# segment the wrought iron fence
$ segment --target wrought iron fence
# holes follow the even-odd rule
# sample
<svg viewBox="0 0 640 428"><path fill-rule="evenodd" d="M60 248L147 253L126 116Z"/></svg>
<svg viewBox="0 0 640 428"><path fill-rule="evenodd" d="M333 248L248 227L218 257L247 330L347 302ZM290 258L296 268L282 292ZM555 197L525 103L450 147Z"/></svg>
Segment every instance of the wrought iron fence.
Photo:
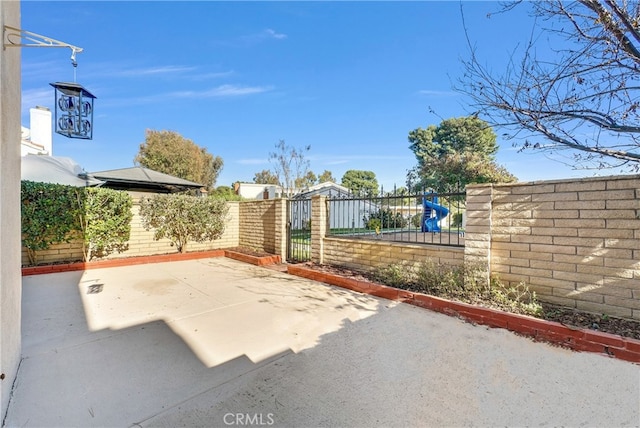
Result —
<svg viewBox="0 0 640 428"><path fill-rule="evenodd" d="M454 246L464 246L465 206L466 193L464 191L438 194L428 190L418 193L400 193L395 188L393 192L386 193L382 190L379 196L355 196L348 194L328 195L329 213L329 231L328 235L362 239Z"/></svg>
<svg viewBox="0 0 640 428"><path fill-rule="evenodd" d="M287 238L287 260L290 262L302 262L310 260L311 256L311 199L306 198L288 199Z"/></svg>

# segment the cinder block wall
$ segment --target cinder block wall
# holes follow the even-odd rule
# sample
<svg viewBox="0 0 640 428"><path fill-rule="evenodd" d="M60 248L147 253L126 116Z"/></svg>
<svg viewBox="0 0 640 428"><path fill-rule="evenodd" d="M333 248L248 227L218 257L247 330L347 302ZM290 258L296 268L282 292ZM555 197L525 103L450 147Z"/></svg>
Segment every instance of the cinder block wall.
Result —
<svg viewBox="0 0 640 428"><path fill-rule="evenodd" d="M342 266L362 271L372 271L379 267L386 266L395 263L406 263L416 265L426 259L430 259L437 263L453 265L461 265L464 260L464 248L456 247L426 245L357 239L352 239L341 237L326 237L329 219L328 206L325 196L317 196L312 198L312 218L311 225L312 247L311 256L313 262Z"/></svg>
<svg viewBox="0 0 640 428"><path fill-rule="evenodd" d="M132 208L133 216L131 224L131 232L128 251L112 254L107 258L118 258L147 255L175 253L176 249L167 238L157 241L153 237L153 231L148 231L143 228L141 219L139 215L139 199L135 199ZM228 202L229 210L225 230L221 238L210 242L199 243L190 242L187 247L188 252L237 247L240 239L240 202ZM37 252L37 264L46 264L51 263L81 261L83 257L82 242L77 240L72 242L53 245L49 250ZM22 262L23 266L29 263L27 251L23 247L22 252Z"/></svg>
<svg viewBox="0 0 640 428"><path fill-rule="evenodd" d="M630 318L640 318L640 176L616 176L611 177L496 185L468 186L467 197L491 194L491 214L482 216L490 225L490 241L489 256L491 273L510 283L523 281L536 291L541 300L589 311ZM470 220L472 215L467 206Z"/></svg>
<svg viewBox="0 0 640 428"><path fill-rule="evenodd" d="M178 251L168 239L163 239L156 242L153 237L153 230L148 231L143 228L142 224L142 220L139 214L139 199L135 199L132 209L133 215L131 226L131 233L129 243L129 248L126 252L113 254L108 257L113 258L173 253ZM225 230L222 236L217 240L200 243L194 242L189 242L186 249L188 252L210 250L237 246L239 241L239 202L226 202L229 208Z"/></svg>
<svg viewBox="0 0 640 428"><path fill-rule="evenodd" d="M287 201L284 199L245 201L240 202L240 209L239 214L241 218L239 236L239 245L245 247L283 256L286 255L286 206Z"/></svg>
<svg viewBox="0 0 640 428"><path fill-rule="evenodd" d="M415 265L427 259L431 259L437 263L453 265L461 265L464 260L464 248L457 247L431 246L381 241L325 237L323 241L323 262L327 264L336 265L367 272L372 271L379 267L387 266L393 263L407 263ZM312 228L314 223L312 219Z"/></svg>

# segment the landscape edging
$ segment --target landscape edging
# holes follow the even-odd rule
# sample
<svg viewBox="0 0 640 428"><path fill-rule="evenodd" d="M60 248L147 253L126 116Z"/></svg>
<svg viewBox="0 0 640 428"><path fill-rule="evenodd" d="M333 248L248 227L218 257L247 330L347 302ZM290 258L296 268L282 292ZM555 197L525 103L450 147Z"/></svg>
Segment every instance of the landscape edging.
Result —
<svg viewBox="0 0 640 428"><path fill-rule="evenodd" d="M640 341L622 336L585 329L572 328L562 324L537 318L449 300L424 294L398 289L388 286L344 277L311 269L298 265L287 265L287 273L352 290L424 308L452 316L458 316L470 322L496 328L502 328L538 340L558 345L577 351L592 352L635 363L640 363Z"/></svg>
<svg viewBox="0 0 640 428"><path fill-rule="evenodd" d="M83 262L78 262L25 267L22 267L22 276L66 272L101 268L118 267L142 264L166 262L190 260L215 257L226 257L252 264L259 266L263 266L281 263L281 257L276 255L262 256L254 256L228 250L220 249L216 250L200 251L184 253L174 253L158 255L140 256Z"/></svg>

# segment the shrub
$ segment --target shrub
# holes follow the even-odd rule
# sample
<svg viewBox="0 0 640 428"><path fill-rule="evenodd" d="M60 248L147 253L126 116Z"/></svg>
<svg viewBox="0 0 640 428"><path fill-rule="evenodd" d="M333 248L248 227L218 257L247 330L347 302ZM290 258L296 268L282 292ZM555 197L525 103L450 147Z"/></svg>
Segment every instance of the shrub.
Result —
<svg viewBox="0 0 640 428"><path fill-rule="evenodd" d="M80 212L80 225L84 236L83 248L85 261L97 258L105 257L115 251L122 252L127 250L131 227L132 213L132 199L128 193L106 188L80 188L78 192L78 201L83 208Z"/></svg>
<svg viewBox="0 0 640 428"><path fill-rule="evenodd" d="M464 296L466 291L464 266L455 266L437 263L433 262L430 258L417 265L416 274L416 285L419 290L430 294L441 295L445 295L453 297L460 297Z"/></svg>
<svg viewBox="0 0 640 428"><path fill-rule="evenodd" d="M227 201L240 201L244 199L243 197L235 193L232 187L226 186L217 186L216 188L209 192L209 197L226 200Z"/></svg>
<svg viewBox="0 0 640 428"><path fill-rule="evenodd" d="M387 285L403 289L407 289L447 298L452 298L471 303L482 302L512 312L538 316L542 313L542 307L537 301L535 292L531 292L526 284L522 283L506 286L496 277L487 280L486 270L482 266L467 263L462 265L450 265L437 263L429 259L418 264L415 268L405 263L394 263L375 269L372 275L375 280Z"/></svg>
<svg viewBox="0 0 640 428"><path fill-rule="evenodd" d="M410 220L411 225L416 228L421 228L421 224L423 215L423 213L417 213L412 216Z"/></svg>
<svg viewBox="0 0 640 428"><path fill-rule="evenodd" d="M403 228L407 226L408 221L400 212L396 212L389 209L383 209L378 211L370 213L368 217L363 218L366 224L368 229L375 229L375 227L370 227L370 225L376 225L381 228ZM379 223L373 222L373 220L379 220Z"/></svg>
<svg viewBox="0 0 640 428"><path fill-rule="evenodd" d="M142 198L140 202L140 211L143 227L147 230L155 229L154 239L159 240L163 238L168 238L181 254L186 251L188 241L203 242L217 239L223 234L228 207L225 200L213 198L202 198L185 195L166 194L168 195L155 195L150 198Z"/></svg>
<svg viewBox="0 0 640 428"><path fill-rule="evenodd" d="M33 182L24 180L21 184L21 209L22 241L27 251L30 265L36 264L36 252L48 249L52 245L78 239L83 239L83 260L88 261L95 257L103 257L114 251L126 251L130 233L131 209L131 197L125 192L102 188L77 187L50 183Z"/></svg>
<svg viewBox="0 0 640 428"><path fill-rule="evenodd" d="M366 223L366 229L379 231L381 229L381 225L382 223L380 219L376 218L370 218Z"/></svg>
<svg viewBox="0 0 640 428"><path fill-rule="evenodd" d="M57 184L34 182L25 180L21 182L21 222L22 242L27 251L30 264L36 264L36 252L47 249L54 244L70 241L80 229L78 222L79 216L75 187Z"/></svg>
<svg viewBox="0 0 640 428"><path fill-rule="evenodd" d="M404 263L391 263L393 264L377 267L372 274L374 280L393 287L407 289L415 280L415 273L412 267Z"/></svg>
<svg viewBox="0 0 640 428"><path fill-rule="evenodd" d="M451 226L453 228L458 228L462 227L463 214L461 212L457 212L452 215L452 219Z"/></svg>
<svg viewBox="0 0 640 428"><path fill-rule="evenodd" d="M497 277L491 278L491 299L501 307L513 312L522 313L535 316L540 316L543 312L542 306L538 303L536 293L530 290L526 284L522 281L515 285L505 286Z"/></svg>

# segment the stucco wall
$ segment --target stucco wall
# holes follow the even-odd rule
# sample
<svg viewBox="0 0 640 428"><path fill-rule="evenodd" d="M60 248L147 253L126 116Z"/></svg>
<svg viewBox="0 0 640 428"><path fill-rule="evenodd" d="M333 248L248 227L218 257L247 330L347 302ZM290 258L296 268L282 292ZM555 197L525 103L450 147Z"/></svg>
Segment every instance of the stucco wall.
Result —
<svg viewBox="0 0 640 428"><path fill-rule="evenodd" d="M21 292L20 259L20 158L21 124L20 116L21 102L21 51L16 47L0 49L0 261L0 402L2 417L5 415L13 382L17 372L21 355ZM1 1L0 6L0 27L7 25L20 28L20 3L16 1Z"/></svg>

